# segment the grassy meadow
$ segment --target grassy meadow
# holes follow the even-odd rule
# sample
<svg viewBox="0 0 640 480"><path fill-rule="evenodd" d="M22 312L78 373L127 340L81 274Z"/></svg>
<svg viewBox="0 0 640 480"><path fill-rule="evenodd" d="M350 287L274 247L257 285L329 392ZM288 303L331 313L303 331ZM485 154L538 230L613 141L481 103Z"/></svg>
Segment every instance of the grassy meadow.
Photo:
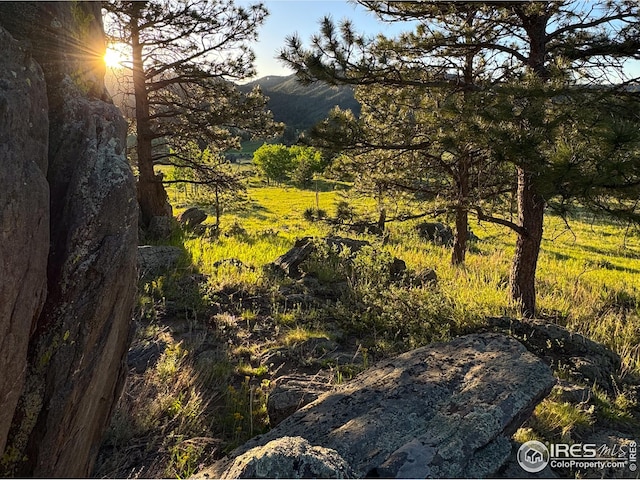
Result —
<svg viewBox="0 0 640 480"><path fill-rule="evenodd" d="M609 346L623 357L626 370L640 372L640 230L584 214L567 222L558 217L547 214L544 237L537 273L538 315ZM214 239L203 236L185 236L184 244L196 268L220 285L230 282L259 282L262 275L253 273L291 248L296 239L306 236L325 236L337 230L321 222L304 220L304 210L317 207L333 215L337 202L345 197L344 184L336 184L336 191L325 187L325 191L302 190L289 186L251 187L245 203L225 212L221 219L221 235ZM487 316L518 315L509 299L508 277L516 236L504 227L471 221L472 230L481 240L472 244L464 267L450 266L450 249L420 239L415 230L416 221L389 224L390 237L384 246L379 237L336 231L340 235L368 240L377 248L405 261L410 270L434 269L438 277L438 294L447 308L440 319L458 327L473 326ZM213 267L214 262L234 257L255 269L232 276ZM374 219L376 215L374 201L356 198L350 202L362 216ZM178 214L192 203L183 201L175 206L174 214ZM414 294L434 295L433 290L426 290Z"/></svg>
<svg viewBox="0 0 640 480"><path fill-rule="evenodd" d="M488 317L517 316L517 309L509 299L508 276L516 236L503 227L471 220L471 228L480 240L472 243L464 267L452 267L449 249L420 239L414 226L421 220L389 223L387 238L352 233L304 214L307 209L323 210L328 218L335 215L337 202L348 201L360 218L376 219L376 204L370 199L351 197L348 184L322 180L312 189L302 190L286 185L268 186L253 177L244 196L225 206L218 231L214 229L214 208L206 192L168 191L176 215L194 205L210 213L205 233L176 232L170 243L185 247L185 260L175 271L140 284L139 325L135 348L164 347L154 368L133 375L110 428L97 472L101 476L188 476L256 434L269 428L266 404L271 382L284 372L329 370L333 384L346 381L377 359L482 328ZM561 218L547 215L537 278L539 316L606 345L622 357L621 377L640 375L640 230L582 213L567 224ZM521 441L532 438L575 440L600 420L639 426L631 411L637 407L622 390L616 396L598 392L591 405L575 406L551 397L539 405L532 420L515 435ZM265 267L304 236L323 237L331 234L370 241L371 245L352 257L352 266L345 271L340 259L349 253L318 250L304 265L304 271L328 284L343 281L347 292L335 300L306 303L288 301L285 292L306 293L303 282L271 275ZM411 276L434 270L438 283L392 282L387 266L393 256L405 261ZM317 344L335 342L352 347L353 359L348 362L329 361ZM184 279L201 278L195 285Z"/></svg>

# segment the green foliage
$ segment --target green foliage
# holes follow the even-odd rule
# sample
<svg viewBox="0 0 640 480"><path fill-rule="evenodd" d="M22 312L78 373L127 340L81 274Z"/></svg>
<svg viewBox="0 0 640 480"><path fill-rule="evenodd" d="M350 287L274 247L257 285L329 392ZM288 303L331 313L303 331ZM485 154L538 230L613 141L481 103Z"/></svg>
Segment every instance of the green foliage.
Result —
<svg viewBox="0 0 640 480"><path fill-rule="evenodd" d="M319 172L324 168L322 157L319 151L311 147L299 146L295 145L290 147L280 144L264 144L254 152L253 162L259 170L268 180L272 180L281 183L290 179L294 185L302 188L310 185L314 174Z"/></svg>
<svg viewBox="0 0 640 480"><path fill-rule="evenodd" d="M533 430L539 433L544 438L554 441L567 443L577 441L576 436L583 434L594 422L594 407L587 405L576 405L566 402L560 402L547 398L540 403L534 410L534 414L529 422Z"/></svg>
<svg viewBox="0 0 640 480"><path fill-rule="evenodd" d="M323 219L327 217L327 214L325 210L311 207L306 209L303 213L303 218L310 222L315 222Z"/></svg>
<svg viewBox="0 0 640 480"><path fill-rule="evenodd" d="M225 409L219 416L221 427L231 439L226 449L230 451L252 437L267 430L269 421L266 406L267 392L269 385L269 380L263 380L257 385L251 382L250 378L247 376L239 387L229 385L226 390Z"/></svg>
<svg viewBox="0 0 640 480"><path fill-rule="evenodd" d="M253 161L260 172L269 180L281 183L288 179L290 174L294 167L294 161L289 148L280 144L269 145L265 144L254 152Z"/></svg>

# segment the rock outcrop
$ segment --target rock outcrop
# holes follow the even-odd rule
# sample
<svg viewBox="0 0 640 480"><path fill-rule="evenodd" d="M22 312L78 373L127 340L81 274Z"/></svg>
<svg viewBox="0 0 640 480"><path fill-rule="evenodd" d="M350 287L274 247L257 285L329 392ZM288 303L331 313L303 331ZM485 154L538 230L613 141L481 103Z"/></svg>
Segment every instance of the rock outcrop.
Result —
<svg viewBox="0 0 640 480"><path fill-rule="evenodd" d="M464 336L447 343L433 344L382 362L364 372L351 381L323 395L291 416L265 435L255 438L231 454L231 462L251 450L283 437L302 437L311 445L335 450L348 464L356 476L427 478L448 477L462 478L492 476L512 453L509 438L553 387L555 380L549 367L525 349L521 343L504 335L488 333ZM269 472L274 477L286 478L295 476L295 471ZM225 466L220 465L201 474L214 476L224 470Z"/></svg>
<svg viewBox="0 0 640 480"><path fill-rule="evenodd" d="M239 478L283 478L282 473L287 471L287 478L356 478L345 460L334 450L312 445L302 437L284 437L272 441L263 446L256 447L236 458L231 466L222 478L228 479Z"/></svg>
<svg viewBox="0 0 640 480"><path fill-rule="evenodd" d="M538 319L520 320L504 317L490 318L488 322L490 327L500 331L508 332L520 340L531 351L544 360L555 369L562 370L581 383L589 385L595 385L613 395L618 395L617 387L622 364L619 355L605 346L577 333L571 332L561 326Z"/></svg>
<svg viewBox="0 0 640 480"><path fill-rule="evenodd" d="M22 390L27 360L27 350L30 332L43 306L46 294L46 273L49 248L49 188L46 178L49 128L46 89L41 68L33 59L27 44L17 41L5 30L0 27L0 176L2 183L0 194L0 363L2 370L0 382L0 453L4 450L15 407Z"/></svg>
<svg viewBox="0 0 640 480"><path fill-rule="evenodd" d="M5 443L1 473L8 475L52 477L87 477L113 407L123 385L136 283L137 209L133 178L125 156L126 124L104 90L104 43L99 2L13 2L0 4L0 55L14 55L12 67L0 67L0 107L2 119L2 169L13 170L11 188L0 195L2 233L15 228L21 251L2 241L3 284L20 286L13 293L2 291L2 307L14 305L9 315L0 317L0 332L10 332L3 338L2 369L24 374L24 380L0 381L3 410L0 420L1 441ZM4 353L15 350L15 358L8 362ZM11 418L11 427L5 435L5 422ZM17 368L19 358L25 360L22 369ZM3 263L12 254L11 262Z"/></svg>

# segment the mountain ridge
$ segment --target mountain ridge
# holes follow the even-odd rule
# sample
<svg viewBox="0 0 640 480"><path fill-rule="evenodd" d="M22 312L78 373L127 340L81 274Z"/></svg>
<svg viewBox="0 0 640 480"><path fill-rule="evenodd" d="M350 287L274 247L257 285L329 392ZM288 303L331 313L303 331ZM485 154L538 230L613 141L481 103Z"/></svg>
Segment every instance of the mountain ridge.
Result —
<svg viewBox="0 0 640 480"><path fill-rule="evenodd" d="M343 109L350 109L357 115L360 111L360 106L354 96L353 88L349 86L331 86L320 82L316 82L310 85L304 85L297 80L294 74L287 76L266 76L238 86L241 91L249 91L256 86L260 87L263 94L269 98L267 108L272 111L275 120L283 123L288 127L298 130L307 130L315 124L327 117L330 110L337 106Z"/></svg>

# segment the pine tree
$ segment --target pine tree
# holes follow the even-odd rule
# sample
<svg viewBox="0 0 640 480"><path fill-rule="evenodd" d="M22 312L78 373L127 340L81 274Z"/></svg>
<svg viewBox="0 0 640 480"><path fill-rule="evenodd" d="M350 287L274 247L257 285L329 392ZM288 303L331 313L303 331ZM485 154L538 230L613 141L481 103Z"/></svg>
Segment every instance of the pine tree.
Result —
<svg viewBox="0 0 640 480"><path fill-rule="evenodd" d="M230 0L189 0L181 3L168 0L128 1L116 0L105 4L105 22L111 41L127 45L131 55L130 65L135 103L136 156L138 171L138 197L144 222L148 223L152 217L172 214L161 177L154 170L154 164L177 162L177 166L199 169L202 177L209 167L193 161L189 146L195 141L202 149L221 151L238 145L237 135L241 130L263 135L275 134L275 127L265 109L266 100L257 89L244 95L230 82L252 76L254 56L248 45L257 38L257 30L268 14L261 3L239 8ZM208 180L215 182L215 175Z"/></svg>
<svg viewBox="0 0 640 480"><path fill-rule="evenodd" d="M368 39L355 35L350 22L343 22L339 29L328 19L323 20L320 33L311 39L311 48L305 49L298 36L291 36L281 55L282 60L295 69L300 80L306 82L319 80L331 83L397 88L436 89L446 92L459 85L466 59L471 55L480 59L474 66L485 81L473 83L473 87L485 92L475 104L475 114L489 125L484 139L473 139L474 143L491 147L491 157L502 164L514 166L517 179L518 222L485 214L482 208L475 209L479 219L511 227L518 235L510 279L512 296L526 317L535 315L535 272L542 239L544 212L559 192L544 187L554 184L553 174L556 170L552 161L559 142L573 141L562 124L569 120L584 132L577 108L594 108L614 99L621 89L620 83L624 59L636 56L640 46L640 36L637 28L640 10L636 2L621 0L608 2L596 8L578 1L556 2L386 2L360 0L361 4L386 20L418 20L416 31L391 40L382 37ZM617 197L636 184L632 162L622 162L625 172L616 176L618 183L606 186L600 181L600 189L609 189L598 197L598 203L618 203ZM564 190L579 199L584 178L579 176L563 179L572 185ZM615 141L625 139L629 142L626 150L633 151L635 139L610 133L599 136L603 142L613 135ZM584 102L587 86L604 98L599 102ZM473 12L474 23L459 21ZM602 208L602 209L629 213L628 208ZM607 162L606 158L590 155L591 161ZM630 123L638 120L627 116ZM592 172L605 167L593 167Z"/></svg>

